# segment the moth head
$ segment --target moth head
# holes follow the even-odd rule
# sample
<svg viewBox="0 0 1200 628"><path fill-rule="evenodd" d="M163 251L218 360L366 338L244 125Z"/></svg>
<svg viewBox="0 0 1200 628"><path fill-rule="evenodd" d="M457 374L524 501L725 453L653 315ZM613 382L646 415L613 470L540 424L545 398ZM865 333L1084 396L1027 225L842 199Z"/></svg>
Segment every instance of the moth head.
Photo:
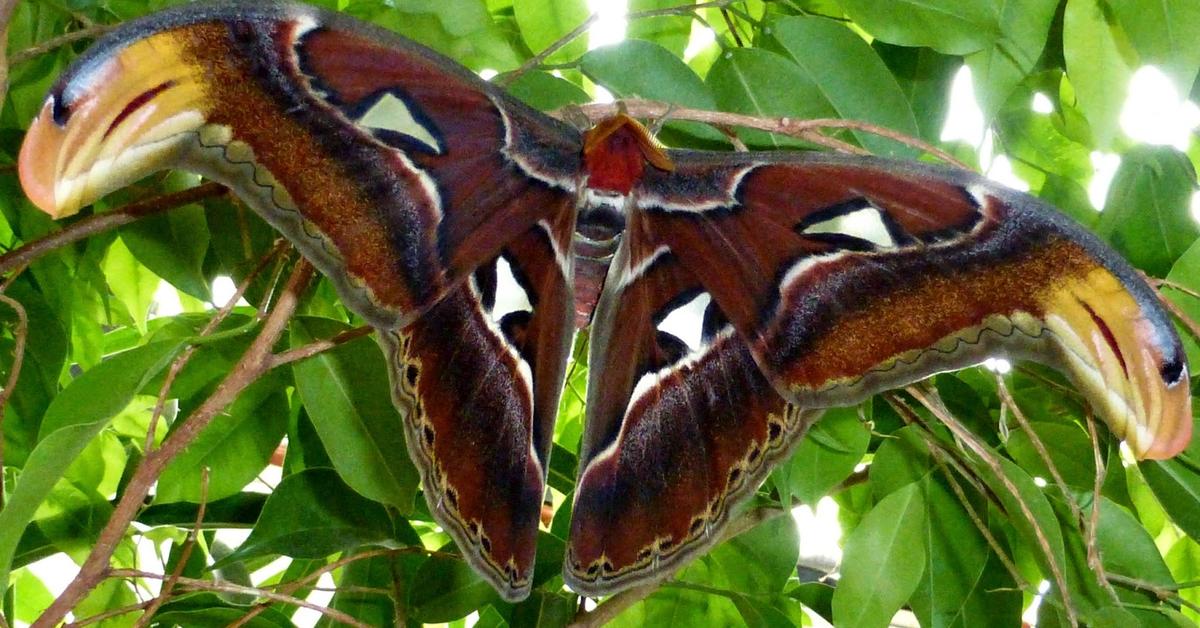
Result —
<svg viewBox="0 0 1200 628"><path fill-rule="evenodd" d="M600 122L584 133L584 168L588 175L588 186L595 190L628 194L644 173L646 164L663 171L674 171L674 165L669 155L644 126L623 112Z"/></svg>
<svg viewBox="0 0 1200 628"><path fill-rule="evenodd" d="M207 96L203 67L188 56L187 39L178 31L167 30L130 42L112 41L101 44L58 80L32 123L21 148L18 165L21 182L33 204L54 217L68 216L105 194L173 164L205 121Z"/></svg>

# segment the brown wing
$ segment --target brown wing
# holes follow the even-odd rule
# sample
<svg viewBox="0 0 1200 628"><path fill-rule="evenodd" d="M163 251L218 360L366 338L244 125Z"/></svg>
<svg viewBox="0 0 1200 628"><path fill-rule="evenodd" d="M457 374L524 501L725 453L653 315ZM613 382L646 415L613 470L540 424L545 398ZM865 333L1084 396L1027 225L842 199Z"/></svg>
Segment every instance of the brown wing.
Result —
<svg viewBox="0 0 1200 628"><path fill-rule="evenodd" d="M578 133L509 99L464 68L406 40L346 18L302 6L246 4L184 7L125 25L93 48L57 82L27 137L19 163L22 181L33 202L54 215L68 215L107 192L166 167L185 167L227 184L331 278L346 304L381 330L398 402L406 414L409 450L420 467L430 507L475 567L511 600L528 594L538 519L554 418L572 327L571 248L580 144ZM500 277L523 300L517 307L498 305Z"/></svg>

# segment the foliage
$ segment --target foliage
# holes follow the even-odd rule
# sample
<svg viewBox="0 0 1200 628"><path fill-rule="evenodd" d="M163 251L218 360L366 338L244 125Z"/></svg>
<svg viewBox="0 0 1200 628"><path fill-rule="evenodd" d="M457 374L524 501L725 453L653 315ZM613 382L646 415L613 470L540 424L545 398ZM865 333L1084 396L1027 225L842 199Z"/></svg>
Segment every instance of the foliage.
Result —
<svg viewBox="0 0 1200 628"><path fill-rule="evenodd" d="M234 401L211 408L224 380L265 326L257 308L243 305L215 324L209 287L221 275L244 287L246 302L274 309L294 258L276 247L269 227L219 194L48 249L25 268L14 256L48 234L78 228L84 217L54 225L23 198L11 165L0 172L3 291L27 315L27 330L10 304L1 308L0 368L10 373L18 340L25 342L20 378L4 395L4 507L0 514L0 576L7 622L31 622L54 598L29 564L58 552L82 563L141 465L165 438L211 410L216 416L191 447L166 461L152 497L114 541L111 571L74 610L76 620L114 612L102 625L129 625L149 606L161 625L286 625L322 575L335 586L324 622L353 620L370 626L474 620L478 626L552 625L613 618L617 626L654 623L784 625L806 621L805 610L842 626L883 626L903 606L927 626L1016 625L1045 581L1050 585L1036 612L1039 625L1183 625L1200 619L1200 443L1175 460L1129 465L1103 426L1094 427L1078 395L1047 369L1022 364L1003 377L977 367L828 415L762 487L739 527L748 530L688 566L667 584L583 607L559 577L582 412L583 363L573 366L557 430L551 477L556 514L541 535L534 595L520 604L506 604L461 561L427 511L389 403L380 354L323 279L307 290L274 351L305 360L276 360ZM1192 91L1200 64L1200 11L1193 0L1071 0L743 0L683 6L680 0L631 0L630 40L591 52L579 37L518 77L508 74L588 18L584 0L324 0L321 4L399 31L478 70L496 70L516 95L545 110L586 101L599 85L615 95L767 117L859 119L938 143L953 75L965 64L996 144L1028 186L1101 234L1150 276L1166 278L1162 290L1184 317L1200 317L1200 232L1187 211L1200 144L1185 152L1136 144L1118 124L1128 78L1140 66L1155 63L1184 95ZM9 165L48 86L100 28L174 3L166 0L45 0L19 3L9 28L10 85L0 118L0 150ZM819 584L798 579L795 559L804 530L774 513L829 496L839 505L845 558L838 577ZM95 214L193 186L194 177L172 174L149 179L94 206ZM1123 157L1102 214L1087 200L1094 150ZM698 123L670 122L660 136L671 145L729 149L726 135ZM857 131L837 136L878 153L916 159L915 149ZM153 300L161 282L180 299L184 314L157 317ZM751 147L798 146L799 140L739 129L739 139ZM955 417L980 448L967 448L933 417ZM711 30L715 41L681 59L691 34ZM942 146L972 164L986 160L978 146ZM1194 366L1200 363L1195 325L1181 327ZM246 487L263 475L280 478L269 496ZM250 530L241 546L227 547L227 529ZM1030 108L1036 93L1053 103L1048 114ZM163 597L154 573L177 577Z"/></svg>

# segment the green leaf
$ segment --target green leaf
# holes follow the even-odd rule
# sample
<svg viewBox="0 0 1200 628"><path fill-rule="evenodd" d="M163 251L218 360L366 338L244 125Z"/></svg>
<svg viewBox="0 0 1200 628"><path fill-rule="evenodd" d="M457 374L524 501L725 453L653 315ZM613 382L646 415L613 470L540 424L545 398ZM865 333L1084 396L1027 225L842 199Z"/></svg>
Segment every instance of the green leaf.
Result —
<svg viewBox="0 0 1200 628"><path fill-rule="evenodd" d="M833 596L834 625L849 627L884 627L918 587L923 571L920 567L926 561L925 548L922 539L925 522L926 503L918 485L911 484L888 495L869 512L845 541L841 577Z"/></svg>
<svg viewBox="0 0 1200 628"><path fill-rule="evenodd" d="M938 142L945 123L945 117L948 110L948 95L955 74L961 66L961 60L956 57L940 54L930 49L896 46L877 40L871 44L894 77L909 103L910 110L914 113L919 130L919 136L926 141Z"/></svg>
<svg viewBox="0 0 1200 628"><path fill-rule="evenodd" d="M588 78L603 86L619 98L646 98L698 109L712 110L718 107L709 88L687 64L658 44L646 41L628 39L618 44L589 51L581 60L581 69ZM667 125L696 138L724 143L724 136L708 125L691 122L672 122Z"/></svg>
<svg viewBox="0 0 1200 628"><path fill-rule="evenodd" d="M975 464L981 477L998 500L1008 518L1029 548L1033 551L1043 574L1049 575L1054 572L1049 567L1051 558L1060 569L1065 569L1066 558L1062 532L1058 519L1045 496L1027 473L1010 460L1000 457L993 451L992 455L997 456L1003 475L998 477L987 464ZM1042 538L1049 547L1043 547Z"/></svg>
<svg viewBox="0 0 1200 628"><path fill-rule="evenodd" d="M582 24L589 16L587 7L582 0L514 0L513 7L514 15L522 37L531 51L536 54L540 53ZM587 50L587 35L584 33L547 58L546 62L559 63L574 59Z"/></svg>
<svg viewBox="0 0 1200 628"><path fill-rule="evenodd" d="M488 604L501 604L499 594L463 560L440 555L433 555L418 570L409 593L409 605L412 619L424 623L444 623L464 617L476 609Z"/></svg>
<svg viewBox="0 0 1200 628"><path fill-rule="evenodd" d="M744 622L743 616L729 597L710 593L673 587L663 587L646 599L628 608L608 624L608 628L642 628L648 626L737 626Z"/></svg>
<svg viewBox="0 0 1200 628"><path fill-rule="evenodd" d="M29 457L18 481L0 513L0 589L6 589L14 552L23 532L39 506L76 457L109 420L124 408L147 381L164 368L180 347L178 342L166 341L151 344L116 355L85 372L68 386L53 402L43 418L41 429L42 436Z"/></svg>
<svg viewBox="0 0 1200 628"><path fill-rule="evenodd" d="M419 477L407 454L401 418L392 403L390 386L387 379L388 367L378 347L370 339L361 338L297 363L293 368L297 391L336 470L355 491L373 500L394 506L406 513L411 511ZM290 343L294 346L300 346L345 330L345 325L325 319L298 318L291 325Z"/></svg>
<svg viewBox="0 0 1200 628"><path fill-rule="evenodd" d="M390 557L383 556L352 562L344 568L337 583L338 589L329 603L329 607L344 612L369 626L392 626L395 618L394 602L389 595L367 589L391 591L395 585ZM332 622L327 616L323 616L317 626L329 626L340 625Z"/></svg>
<svg viewBox="0 0 1200 628"><path fill-rule="evenodd" d="M1165 276L1175 262L1200 235L1200 229L1189 213L1189 204L1196 181L1196 176L1186 155L1167 147L1138 147L1126 153L1114 178L1096 231L1111 244L1136 267L1153 276Z"/></svg>
<svg viewBox="0 0 1200 628"><path fill-rule="evenodd" d="M909 135L917 135L919 131L912 111L896 80L874 50L849 28L828 19L813 17L790 17L777 20L768 27L767 47L777 49L791 59L832 106L840 118L870 122ZM916 157L917 150L869 133L856 132L859 143L877 155Z"/></svg>
<svg viewBox="0 0 1200 628"><path fill-rule="evenodd" d="M638 18L629 20L626 30L626 38L650 41L654 42L670 51L674 57L682 57L689 42L693 23L693 19L690 15L680 14ZM628 12L632 14L644 11L667 9L684 5L677 0L629 0L628 5Z"/></svg>
<svg viewBox="0 0 1200 628"><path fill-rule="evenodd" d="M1175 581L1181 583L1200 581L1200 545L1193 539L1186 536L1177 540L1166 554L1165 561L1168 566ZM1194 587L1179 589L1179 595L1193 605L1200 604L1200 588ZM1200 621L1200 613L1192 608L1185 608L1184 611L1194 623Z"/></svg>
<svg viewBox="0 0 1200 628"><path fill-rule="evenodd" d="M280 554L296 558L322 558L339 551L349 550L365 545L387 543L392 539L391 525L386 512L382 506L361 497L347 486L332 469L315 468L302 471L284 478L268 498L258 521L245 541L235 552L217 562L216 567L258 556Z"/></svg>
<svg viewBox="0 0 1200 628"><path fill-rule="evenodd" d="M721 110L760 116L789 116L797 119L834 117L836 112L814 82L791 60L779 54L756 48L738 48L726 52L714 63L705 79ZM749 144L764 147L794 147L802 145L799 141L758 131L739 131L739 135Z"/></svg>
<svg viewBox="0 0 1200 628"><path fill-rule="evenodd" d="M1093 489L1095 474L1095 461L1090 437L1082 428L1075 424L1036 422L1030 424L1032 431L1038 436L1059 473L1068 487L1086 491ZM1051 483L1055 482L1048 467L1036 449L1032 439L1024 429L1014 429L1006 446L1013 459L1031 474L1040 477Z"/></svg>
<svg viewBox="0 0 1200 628"><path fill-rule="evenodd" d="M1096 537L1103 565L1107 571L1156 584L1169 586L1174 584L1171 572L1159 552L1153 540L1138 520L1128 511L1103 496L1100 506L1100 519Z"/></svg>
<svg viewBox="0 0 1200 628"><path fill-rule="evenodd" d="M928 47L945 54L961 55L984 49L1000 38L1002 34L997 18L996 1L930 0L841 0L840 3L848 16L875 37L891 44L916 47Z"/></svg>
<svg viewBox="0 0 1200 628"><path fill-rule="evenodd" d="M580 605L578 596L561 591L554 592L542 591L535 591L525 600L515 605L512 610L510 621L511 625L518 626L565 626L571 624L576 611ZM480 622L484 617L481 612ZM492 606L487 607L495 612ZM476 627L481 626L477 622Z"/></svg>
<svg viewBox="0 0 1200 628"><path fill-rule="evenodd" d="M790 496L794 496L802 502L813 506L835 486L847 477L862 460L870 441L870 434L859 419L857 407L831 409L812 426L796 449L791 458L779 465L772 474L772 482L778 488L785 503L790 503Z"/></svg>
<svg viewBox="0 0 1200 628"><path fill-rule="evenodd" d="M573 104L582 104L590 101L590 97L581 89L573 83L545 72L535 71L530 71L523 74L505 88L509 93L529 105L544 111L549 111Z"/></svg>
<svg viewBox="0 0 1200 628"><path fill-rule="evenodd" d="M206 500L217 500L236 495L264 469L285 434L289 409L280 377L266 377L257 381L241 393L235 402L202 431L189 447L169 462L158 481L155 498L156 503L183 501L199 502L201 497L201 479L204 467L210 469Z"/></svg>
<svg viewBox="0 0 1200 628"><path fill-rule="evenodd" d="M879 446L869 467L870 484L877 499L881 499L891 493L910 484L926 481L936 468L928 446L922 436L924 430L923 426L913 425L904 427L894 433Z"/></svg>
<svg viewBox="0 0 1200 628"><path fill-rule="evenodd" d="M716 104L707 86L684 62L660 45L646 41L629 39L618 44L589 51L581 60L581 69L587 77L610 90L615 96L626 98L643 98L660 100L684 106L710 110L716 108Z"/></svg>
<svg viewBox="0 0 1200 628"><path fill-rule="evenodd" d="M1138 465L1147 483L1174 523L1193 539L1200 539L1200 475L1195 466L1182 459L1161 461L1143 461Z"/></svg>
<svg viewBox="0 0 1200 628"><path fill-rule="evenodd" d="M41 580L28 569L22 569L17 571L13 579L12 586L13 599L15 600L14 615L17 620L27 623L31 623L54 602L55 597Z"/></svg>
<svg viewBox="0 0 1200 628"><path fill-rule="evenodd" d="M1035 67L1046 45L1047 37L1059 0L1002 0L997 8L1000 37L986 49L967 55L966 60L971 70L976 94L986 119L990 119L999 111L1015 88Z"/></svg>
<svg viewBox="0 0 1200 628"><path fill-rule="evenodd" d="M1200 68L1200 39L1194 35L1200 31L1200 4L1190 0L1161 0L1154 2L1146 2L1142 0L1108 0L1109 5L1139 56L1141 65L1155 64L1171 78L1181 94L1186 94L1191 88Z"/></svg>
<svg viewBox="0 0 1200 628"><path fill-rule="evenodd" d="M799 551L799 539L794 520L789 516L776 516L721 544L684 569L679 576L680 580L718 587L729 591L757 595L763 595L781 592L788 579L794 573Z"/></svg>
<svg viewBox="0 0 1200 628"><path fill-rule="evenodd" d="M123 243L117 239L110 247L103 264L104 271L113 294L124 306L141 332L145 334L147 315L160 279L143 265L138 263Z"/></svg>
<svg viewBox="0 0 1200 628"><path fill-rule="evenodd" d="M154 617L154 624L168 626L186 626L190 628L223 628L245 617L247 611L245 606L233 606L215 594L205 592L191 594L173 595ZM274 607L268 607L265 611L244 625L248 628L293 628L294 624L287 617Z"/></svg>
<svg viewBox="0 0 1200 628"><path fill-rule="evenodd" d="M210 288L202 269L209 243L209 232L203 208L197 204L173 209L169 212L148 216L123 227L119 230L122 240L134 257L151 271L182 291L198 299L206 301L211 298Z"/></svg>
<svg viewBox="0 0 1200 628"><path fill-rule="evenodd" d="M124 580L114 579L107 579L100 582L72 611L75 618L82 620L109 611L135 604L139 601L130 586ZM112 619L104 620L103 626L113 628L133 626L137 619L136 614L124 614Z"/></svg>
<svg viewBox="0 0 1200 628"><path fill-rule="evenodd" d="M1109 146L1118 129L1118 118L1127 93L1127 86L1136 61L1123 32L1108 14L1100 0L1067 0L1064 17L1063 34L1063 52L1068 76L1077 96L1079 108L1083 111L1091 127L1097 149Z"/></svg>

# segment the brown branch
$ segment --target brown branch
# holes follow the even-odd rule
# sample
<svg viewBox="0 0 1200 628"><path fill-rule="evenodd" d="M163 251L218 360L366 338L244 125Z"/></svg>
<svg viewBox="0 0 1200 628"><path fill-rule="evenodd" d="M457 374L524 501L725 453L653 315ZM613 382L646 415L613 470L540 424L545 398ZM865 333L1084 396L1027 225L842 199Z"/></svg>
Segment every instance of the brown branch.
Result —
<svg viewBox="0 0 1200 628"><path fill-rule="evenodd" d="M5 410L17 383L22 368L28 332L28 316L23 306L16 300L0 292L0 301L12 308L17 315L18 320L14 332L14 345L12 363L8 377L0 394L0 469L3 469L5 443L2 430ZM4 475L0 471L0 510L4 505Z"/></svg>
<svg viewBox="0 0 1200 628"><path fill-rule="evenodd" d="M325 607L306 600L264 589L235 584L227 581L213 581L183 577L179 577L178 582L181 587L193 590L252 595L256 597L298 606L315 611L333 620L359 628L371 628L367 625L339 610ZM121 578L134 578L163 579L167 577L161 574L133 569L112 569L107 571L108 577Z"/></svg>
<svg viewBox="0 0 1200 628"><path fill-rule="evenodd" d="M33 241L0 256L0 274L7 273L31 262L52 251L94 235L176 207L225 194L228 190L223 186L212 181L184 190L135 202L119 208L85 218L63 229Z"/></svg>
<svg viewBox="0 0 1200 628"><path fill-rule="evenodd" d="M201 469L200 494L197 514L192 529L184 543L176 565L169 576L162 585L159 592L145 612L136 622L135 628L143 628L149 624L154 615L170 597L173 590L179 581L192 553L199 534L206 510L210 469L206 466Z"/></svg>
<svg viewBox="0 0 1200 628"><path fill-rule="evenodd" d="M236 399L239 393L266 372L270 364L271 350L298 305L300 294L313 276L313 267L304 260L297 263L278 302L265 321L261 331L226 378L189 418L172 432L160 448L146 455L135 471L122 496L79 572L64 591L44 613L32 624L33 628L49 628L58 624L79 601L107 575L109 562L130 523L134 519L151 487L171 460L182 451L227 407Z"/></svg>
<svg viewBox="0 0 1200 628"><path fill-rule="evenodd" d="M91 26L77 30L43 41L38 44L20 51L13 54L10 60L11 65L22 63L66 45L85 39L94 39L113 29L115 25L102 24Z"/></svg>
<svg viewBox="0 0 1200 628"><path fill-rule="evenodd" d="M279 256L286 248L287 242L280 239L265 256L261 258L256 265L237 287L233 295L202 328L198 337L205 337L215 332L217 328L233 311L237 302L245 293L250 285L274 258ZM170 390L175 380L192 357L197 349L197 344L192 344L187 347L171 364L161 386L149 424L143 450L147 455L153 448L155 435ZM257 311L258 318L262 318L265 311L265 305Z"/></svg>

